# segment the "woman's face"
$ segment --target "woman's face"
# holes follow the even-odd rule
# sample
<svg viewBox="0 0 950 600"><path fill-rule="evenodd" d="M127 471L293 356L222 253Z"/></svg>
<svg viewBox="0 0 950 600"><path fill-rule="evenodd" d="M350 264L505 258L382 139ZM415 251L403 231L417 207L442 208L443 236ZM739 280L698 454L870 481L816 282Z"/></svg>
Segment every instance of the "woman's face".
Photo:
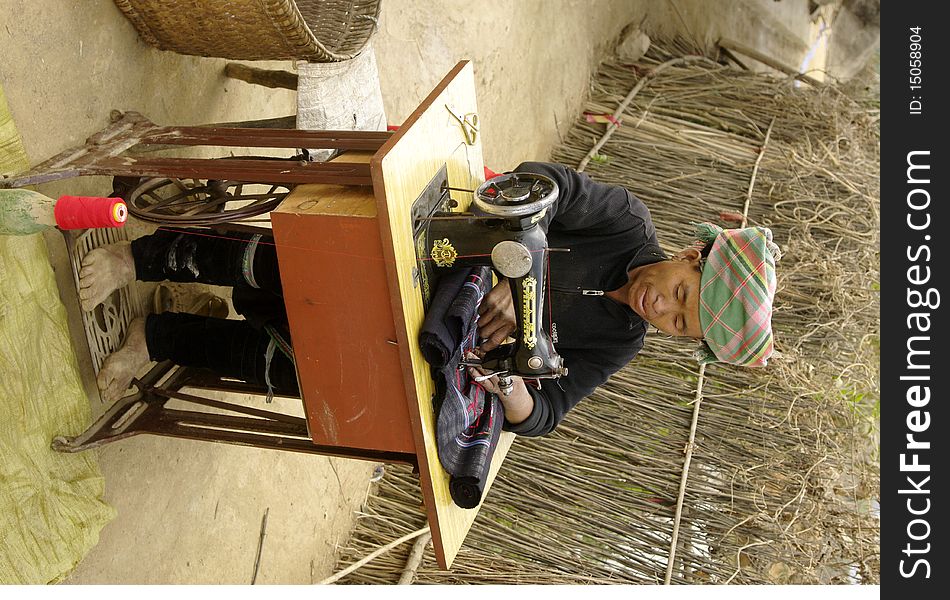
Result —
<svg viewBox="0 0 950 600"><path fill-rule="evenodd" d="M703 335L699 317L699 303L701 279L700 253L694 249L686 249L669 260L642 266L630 272L630 285L627 300L632 309L645 320L666 334L701 339Z"/></svg>

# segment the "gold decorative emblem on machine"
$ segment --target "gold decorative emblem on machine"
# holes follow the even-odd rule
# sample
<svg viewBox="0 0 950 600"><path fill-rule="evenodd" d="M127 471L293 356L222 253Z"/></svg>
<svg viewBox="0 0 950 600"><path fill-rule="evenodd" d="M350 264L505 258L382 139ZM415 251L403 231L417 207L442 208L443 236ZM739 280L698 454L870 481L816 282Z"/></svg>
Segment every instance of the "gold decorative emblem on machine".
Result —
<svg viewBox="0 0 950 600"><path fill-rule="evenodd" d="M523 343L529 350L535 347L537 340L535 332L535 323L536 315L534 309L536 294L537 280L531 276L527 276L523 281Z"/></svg>
<svg viewBox="0 0 950 600"><path fill-rule="evenodd" d="M451 267L454 263L457 256L457 252L447 237L441 240L435 240L431 252L431 256L438 267Z"/></svg>

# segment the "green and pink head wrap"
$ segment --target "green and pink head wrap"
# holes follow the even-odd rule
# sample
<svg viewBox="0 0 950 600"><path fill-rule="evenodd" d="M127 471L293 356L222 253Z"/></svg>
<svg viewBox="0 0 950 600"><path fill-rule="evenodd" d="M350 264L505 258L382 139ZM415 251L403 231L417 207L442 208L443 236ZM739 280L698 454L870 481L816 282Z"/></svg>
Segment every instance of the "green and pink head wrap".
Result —
<svg viewBox="0 0 950 600"><path fill-rule="evenodd" d="M697 224L697 236L700 242L712 245L702 271L699 307L700 319L704 340L696 356L701 364L718 361L745 366L764 366L774 350L771 323L772 305L776 287L775 263L780 257L779 249L772 239L772 233L768 228L758 227L725 230L711 223Z"/></svg>

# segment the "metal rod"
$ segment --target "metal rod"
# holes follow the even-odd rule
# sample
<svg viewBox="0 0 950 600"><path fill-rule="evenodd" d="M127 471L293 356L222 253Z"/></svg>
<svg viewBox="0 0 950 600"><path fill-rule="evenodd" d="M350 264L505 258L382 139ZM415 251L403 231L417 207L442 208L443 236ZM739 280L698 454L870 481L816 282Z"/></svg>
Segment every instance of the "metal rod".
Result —
<svg viewBox="0 0 950 600"><path fill-rule="evenodd" d="M84 175L103 175L149 177L167 177L183 179L221 179L254 183L323 183L347 185L372 185L369 163L325 162L302 162L274 159L140 159L124 157L106 159L72 171Z"/></svg>
<svg viewBox="0 0 950 600"><path fill-rule="evenodd" d="M286 423L293 425L298 425L306 423L305 419L281 413L248 407L201 397L176 391L171 391L160 388L150 388L149 392L166 398L186 401L196 404L235 412Z"/></svg>
<svg viewBox="0 0 950 600"><path fill-rule="evenodd" d="M164 127L154 132L142 136L140 144L184 145L195 146L201 145L272 148L305 148L363 150L377 151L391 136L391 132L335 130L327 131L232 127L199 127Z"/></svg>
<svg viewBox="0 0 950 600"><path fill-rule="evenodd" d="M179 438L241 445L253 447L392 463L416 464L416 455L408 453L315 444L309 439L303 439L297 436L284 436L255 430L265 425L263 420L169 410L165 409L161 417L161 423L150 429L139 432Z"/></svg>

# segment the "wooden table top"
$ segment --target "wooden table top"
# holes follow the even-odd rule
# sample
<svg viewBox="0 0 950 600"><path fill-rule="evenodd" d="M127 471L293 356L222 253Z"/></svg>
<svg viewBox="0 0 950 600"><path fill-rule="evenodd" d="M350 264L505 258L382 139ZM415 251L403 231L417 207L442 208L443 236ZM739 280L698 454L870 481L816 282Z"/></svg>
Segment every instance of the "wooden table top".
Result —
<svg viewBox="0 0 950 600"><path fill-rule="evenodd" d="M418 337L424 317L422 296L414 281L413 272L416 262L412 231L411 205L441 168L446 166L449 186L473 190L485 180L480 136L470 128L466 133L458 119L477 114L473 65L463 60L448 74L370 161L384 255L410 415L417 452L422 488L436 556L442 569L450 567L478 511L462 509L453 503L449 490L449 478L438 460L435 429L436 419L431 400L435 389L429 368L419 350ZM515 436L505 431L496 449L484 498ZM466 210L473 194L453 192L453 198L459 202L458 210Z"/></svg>

